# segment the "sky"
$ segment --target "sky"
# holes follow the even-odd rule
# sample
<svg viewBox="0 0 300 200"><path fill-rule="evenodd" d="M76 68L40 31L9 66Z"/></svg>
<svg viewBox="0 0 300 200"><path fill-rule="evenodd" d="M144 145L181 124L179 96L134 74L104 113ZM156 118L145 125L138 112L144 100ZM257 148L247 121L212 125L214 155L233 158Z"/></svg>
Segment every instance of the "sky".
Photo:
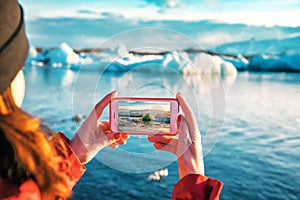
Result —
<svg viewBox="0 0 300 200"><path fill-rule="evenodd" d="M25 7L25 17L27 25L27 29L29 37L34 45L54 45L65 40L67 32L68 33L72 44L79 47L92 45L96 42L101 42L118 33L136 28L151 27L159 27L166 28L181 32L185 34L208 47L217 45L222 43L246 40L254 38L258 39L291 37L299 35L300 20L300 0L253 0L249 1L231 0L126 0L45 0L41 1L31 0L20 0L21 4ZM52 38L45 39L45 35L49 32L52 32ZM213 31L205 30L207 28ZM239 26L243 26L241 30Z"/></svg>
<svg viewBox="0 0 300 200"><path fill-rule="evenodd" d="M290 26L300 26L300 0L255 0L248 1L232 0L132 0L128 1L120 0L71 0L45 0L41 1L31 0L22 0L28 11L27 15L29 18L42 17L85 17L94 18L101 17L101 14L106 13L117 15L121 15L127 18L135 19L156 20L188 20L186 21L209 19L221 21L228 23L244 23L250 25L262 25L271 26L275 25Z"/></svg>

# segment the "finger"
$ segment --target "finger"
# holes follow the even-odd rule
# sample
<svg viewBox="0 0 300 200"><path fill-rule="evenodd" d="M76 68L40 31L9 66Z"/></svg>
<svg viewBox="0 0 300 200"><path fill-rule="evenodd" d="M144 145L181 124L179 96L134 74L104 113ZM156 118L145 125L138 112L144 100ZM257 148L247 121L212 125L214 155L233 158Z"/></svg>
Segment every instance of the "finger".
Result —
<svg viewBox="0 0 300 200"><path fill-rule="evenodd" d="M100 128L104 131L106 130L110 130L109 122L108 124L107 121L102 121L100 122L99 123Z"/></svg>
<svg viewBox="0 0 300 200"><path fill-rule="evenodd" d="M116 140L116 143L123 145L127 143L127 141L130 137L130 135L126 133L118 132L119 133L113 132L112 133L109 129L108 131L104 131L104 134L107 135L113 133L116 135L118 134L121 135L120 139Z"/></svg>
<svg viewBox="0 0 300 200"><path fill-rule="evenodd" d="M161 150L175 154L176 154L176 147L175 147L171 145L160 143L154 143L154 147L159 150Z"/></svg>
<svg viewBox="0 0 300 200"><path fill-rule="evenodd" d="M99 119L100 115L101 116L104 109L111 101L113 99L116 97L117 93L118 92L114 91L110 93L104 97L101 101L97 103L94 109L94 110L96 114L97 119Z"/></svg>
<svg viewBox="0 0 300 200"><path fill-rule="evenodd" d="M198 131L199 133L198 127L196 121L194 117L194 115L190 107L186 101L180 93L177 93L176 97L179 103L184 114L184 116L186 120L187 125L189 129L190 134L191 132L190 138L191 136L192 140L196 140L198 137Z"/></svg>
<svg viewBox="0 0 300 200"><path fill-rule="evenodd" d="M114 133L109 130L106 130L102 129L100 131L102 130L106 136L107 135L112 133ZM101 135L101 132L100 133ZM116 133L115 132L115 134L116 134ZM99 135L99 134L98 133L98 135Z"/></svg>
<svg viewBox="0 0 300 200"><path fill-rule="evenodd" d="M110 125L109 121L101 121L102 124L106 126L110 126Z"/></svg>
<svg viewBox="0 0 300 200"><path fill-rule="evenodd" d="M115 142L121 145L123 145L127 143L127 140L125 139L122 139L118 140Z"/></svg>
<svg viewBox="0 0 300 200"><path fill-rule="evenodd" d="M105 135L104 135L101 137L97 138L93 141L94 145L102 146L106 146L110 145L114 143L122 138L122 135L119 133L109 133Z"/></svg>
<svg viewBox="0 0 300 200"><path fill-rule="evenodd" d="M127 141L129 138L130 137L129 134L121 132L121 136L122 136L120 140L117 141L117 143L121 145L125 145L127 142Z"/></svg>
<svg viewBox="0 0 300 200"><path fill-rule="evenodd" d="M111 133L120 134L121 136L121 138L126 139L130 138L130 135L128 133L120 132L113 132L110 130L104 131L106 133Z"/></svg>
<svg viewBox="0 0 300 200"><path fill-rule="evenodd" d="M117 143L113 143L108 146L112 148L117 148L118 146L118 144Z"/></svg>
<svg viewBox="0 0 300 200"><path fill-rule="evenodd" d="M152 136L148 136L148 140L151 142L157 143L161 143L168 144L172 142L173 141L177 141L173 139L175 139L175 136L165 135L154 135ZM175 146L178 144L174 144Z"/></svg>
<svg viewBox="0 0 300 200"><path fill-rule="evenodd" d="M126 133L122 132L122 138L125 139L129 139L130 137L130 135Z"/></svg>
<svg viewBox="0 0 300 200"><path fill-rule="evenodd" d="M122 136L122 138L126 139L126 140L130 138L130 135L126 133L123 133Z"/></svg>

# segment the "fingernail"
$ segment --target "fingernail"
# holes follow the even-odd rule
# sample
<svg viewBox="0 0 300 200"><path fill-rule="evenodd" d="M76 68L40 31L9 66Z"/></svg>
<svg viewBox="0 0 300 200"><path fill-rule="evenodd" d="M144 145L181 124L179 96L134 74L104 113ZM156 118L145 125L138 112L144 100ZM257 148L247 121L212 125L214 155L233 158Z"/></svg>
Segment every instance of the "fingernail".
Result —
<svg viewBox="0 0 300 200"><path fill-rule="evenodd" d="M148 135L148 141L153 142L152 136L153 138L153 136Z"/></svg>
<svg viewBox="0 0 300 200"><path fill-rule="evenodd" d="M180 114L177 119L177 128L178 130L182 119L182 115Z"/></svg>
<svg viewBox="0 0 300 200"><path fill-rule="evenodd" d="M178 117L178 122L180 123L182 119L182 115L180 114Z"/></svg>
<svg viewBox="0 0 300 200"><path fill-rule="evenodd" d="M130 135L124 132L120 133L122 134L122 138L127 139L131 138L130 137Z"/></svg>
<svg viewBox="0 0 300 200"><path fill-rule="evenodd" d="M121 133L117 133L114 135L114 139L117 140L121 139L122 138L122 134Z"/></svg>

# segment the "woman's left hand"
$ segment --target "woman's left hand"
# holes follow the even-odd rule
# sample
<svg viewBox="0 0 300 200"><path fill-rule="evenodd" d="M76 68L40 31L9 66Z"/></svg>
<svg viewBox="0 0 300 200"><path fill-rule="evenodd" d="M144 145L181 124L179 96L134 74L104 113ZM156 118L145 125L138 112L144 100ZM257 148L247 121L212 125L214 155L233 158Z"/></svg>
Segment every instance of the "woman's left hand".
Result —
<svg viewBox="0 0 300 200"><path fill-rule="evenodd" d="M109 122L105 121L99 122L98 121L104 109L116 95L116 91L115 91L105 96L99 103L98 102L92 112L79 129L72 140L71 139L70 145L80 161L84 164L88 162L103 148L109 146L115 148L120 144L125 144L127 139L129 138L129 135L125 133L114 133L110 131Z"/></svg>

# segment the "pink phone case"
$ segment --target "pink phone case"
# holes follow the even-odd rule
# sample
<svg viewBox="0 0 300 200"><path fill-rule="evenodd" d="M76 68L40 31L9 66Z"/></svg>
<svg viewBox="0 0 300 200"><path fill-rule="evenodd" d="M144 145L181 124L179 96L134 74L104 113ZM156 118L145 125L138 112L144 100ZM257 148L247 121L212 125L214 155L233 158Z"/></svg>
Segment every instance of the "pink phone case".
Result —
<svg viewBox="0 0 300 200"><path fill-rule="evenodd" d="M177 132L177 118L179 110L177 99L173 98L140 98L136 97L132 98L128 97L117 97L111 101L110 106L110 128L112 132L124 132L130 134L141 135L164 134L168 134L175 135Z"/></svg>

